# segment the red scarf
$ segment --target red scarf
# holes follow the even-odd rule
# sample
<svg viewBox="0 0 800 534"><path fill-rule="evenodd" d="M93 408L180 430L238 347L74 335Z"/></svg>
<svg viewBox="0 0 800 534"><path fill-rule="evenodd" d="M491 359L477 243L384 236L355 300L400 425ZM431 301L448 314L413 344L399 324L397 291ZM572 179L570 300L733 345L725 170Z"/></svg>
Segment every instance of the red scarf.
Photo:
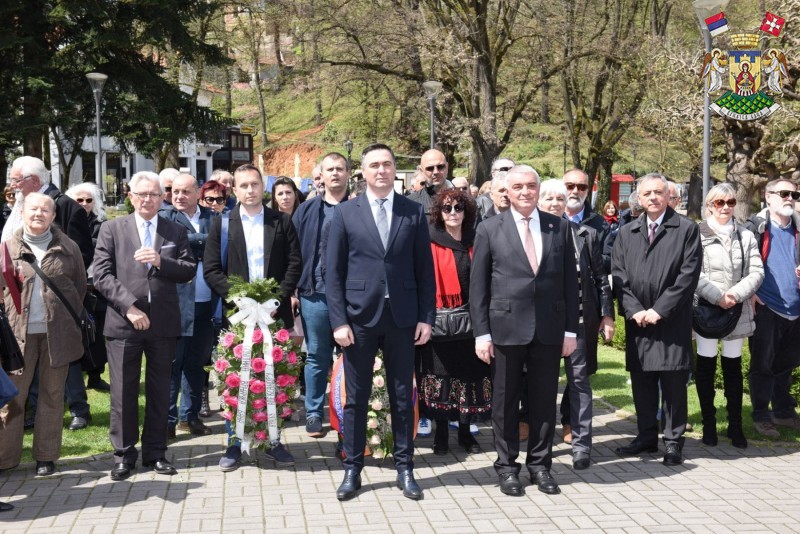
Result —
<svg viewBox="0 0 800 534"><path fill-rule="evenodd" d="M609 225L613 224L618 222L618 216L616 215L609 216L604 214L604 218Z"/></svg>
<svg viewBox="0 0 800 534"><path fill-rule="evenodd" d="M458 278L454 254L452 249L439 245L435 243L431 243L434 267L434 272L436 283L436 308L454 308L462 305L461 287ZM472 256L472 246L469 249L470 259Z"/></svg>

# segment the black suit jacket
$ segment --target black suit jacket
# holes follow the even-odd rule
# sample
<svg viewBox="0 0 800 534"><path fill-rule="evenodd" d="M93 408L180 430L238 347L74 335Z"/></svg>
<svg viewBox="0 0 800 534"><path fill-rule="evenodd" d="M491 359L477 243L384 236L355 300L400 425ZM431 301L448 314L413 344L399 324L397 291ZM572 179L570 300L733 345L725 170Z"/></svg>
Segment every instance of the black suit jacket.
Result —
<svg viewBox="0 0 800 534"><path fill-rule="evenodd" d="M159 268L147 266L134 260L133 255L141 246L135 218L132 214L127 216L108 221L101 226L94 257L94 287L108 302L104 333L107 337L122 338L132 337L138 333L126 317L127 310L134 304L148 315L151 323L148 332L161 337L180 337L181 331L179 303L176 284L188 282L196 275L196 265L190 249L185 228L159 216L153 247L161 255L161 264ZM148 292L151 298L148 304Z"/></svg>
<svg viewBox="0 0 800 534"><path fill-rule="evenodd" d="M475 337L491 333L493 343L500 345L526 345L535 339L542 344L562 345L565 331L578 332L578 303L576 259L572 236L567 220L539 211L542 245L541 261L536 276L532 271L510 209L479 224L477 229L474 247L470 287L470 309Z"/></svg>
<svg viewBox="0 0 800 534"><path fill-rule="evenodd" d="M43 193L53 198L56 205L56 223L64 233L77 244L81 252L85 268L88 268L92 261L94 252L94 246L92 238L92 231L89 225L89 219L83 207L71 198L65 195L53 184L49 184Z"/></svg>
<svg viewBox="0 0 800 534"><path fill-rule="evenodd" d="M294 317L291 307L290 298L295 292L302 270L302 256L299 241L294 227L288 215L271 209L264 204L264 277L275 279L280 285L281 304L278 310L278 317L283 320L286 328L292 328L294 324ZM224 298L228 296L229 288L228 275L237 275L250 282L246 246L240 214L241 204L237 205L229 214L227 269L222 269L221 254L221 217L217 217L212 220L204 255L204 274L206 281L213 291Z"/></svg>

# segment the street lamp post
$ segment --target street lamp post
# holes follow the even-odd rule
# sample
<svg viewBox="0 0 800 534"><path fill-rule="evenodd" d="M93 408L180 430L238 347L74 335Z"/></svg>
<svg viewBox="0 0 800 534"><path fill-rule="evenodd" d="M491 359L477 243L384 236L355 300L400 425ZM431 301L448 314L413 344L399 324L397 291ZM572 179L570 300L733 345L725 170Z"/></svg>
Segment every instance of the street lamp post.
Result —
<svg viewBox="0 0 800 534"><path fill-rule="evenodd" d="M704 41L704 48L706 53L712 52L712 40L710 32L707 27L705 19L718 13L724 10L730 0L694 0L693 6L697 16L700 28ZM703 160L702 164L703 172L703 189L702 198L705 199L710 187L710 163L711 141L711 121L710 98L708 92L704 90L704 124L703 147Z"/></svg>
<svg viewBox="0 0 800 534"><path fill-rule="evenodd" d="M423 83L422 85L429 103L430 111L430 147L432 150L435 146L435 112L436 98L441 90L443 83L434 80L430 80Z"/></svg>
<svg viewBox="0 0 800 534"><path fill-rule="evenodd" d="M347 153L347 161L348 171L352 172L352 164L351 155L353 147L353 143L350 139L349 137L348 137L345 142L345 146Z"/></svg>
<svg viewBox="0 0 800 534"><path fill-rule="evenodd" d="M102 145L100 119L100 106L102 90L108 76L104 74L95 72L91 72L86 75L91 87L95 99L97 147L95 167L96 177L96 183L100 190L104 191L103 187L102 172Z"/></svg>

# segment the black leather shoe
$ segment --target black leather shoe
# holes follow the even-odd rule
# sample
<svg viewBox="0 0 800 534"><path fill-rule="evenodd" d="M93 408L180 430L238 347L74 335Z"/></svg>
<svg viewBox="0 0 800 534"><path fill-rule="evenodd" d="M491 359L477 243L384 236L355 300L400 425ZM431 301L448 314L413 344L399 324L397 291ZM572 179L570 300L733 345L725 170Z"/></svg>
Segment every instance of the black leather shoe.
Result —
<svg viewBox="0 0 800 534"><path fill-rule="evenodd" d="M590 453L581 451L577 451L573 453L573 468L577 470L583 470L589 468L591 463L590 458Z"/></svg>
<svg viewBox="0 0 800 534"><path fill-rule="evenodd" d="M10 511L10 510L14 509L14 506L8 503L2 502L0 502L0 512Z"/></svg>
<svg viewBox="0 0 800 534"><path fill-rule="evenodd" d="M336 493L337 499L341 501L349 500L355 497L361 486L361 478L359 473L354 469L345 470L344 478Z"/></svg>
<svg viewBox="0 0 800 534"><path fill-rule="evenodd" d="M398 473L396 481L398 489L402 489L404 497L414 500L420 500L424 497L421 489L415 480L411 470L406 470Z"/></svg>
<svg viewBox="0 0 800 534"><path fill-rule="evenodd" d="M92 389L96 391L105 392L110 392L110 385L101 378L94 379L90 377L87 381L86 389Z"/></svg>
<svg viewBox="0 0 800 534"><path fill-rule="evenodd" d="M628 445L619 447L615 451L622 456L636 456L644 452L650 453L654 453L658 452L658 447L657 443L647 444L637 439L636 438Z"/></svg>
<svg viewBox="0 0 800 534"><path fill-rule="evenodd" d="M182 422L178 423L177 428L182 431L186 431L194 435L201 436L212 435L212 430L206 426L203 422L197 419L186 422Z"/></svg>
<svg viewBox="0 0 800 534"><path fill-rule="evenodd" d="M532 482L536 484L539 491L548 494L559 494L560 490L557 483L548 470L539 470L531 474Z"/></svg>
<svg viewBox="0 0 800 534"><path fill-rule="evenodd" d="M92 415L88 414L84 417L78 416L74 416L68 429L72 431L80 430L86 428L91 420L91 416Z"/></svg>
<svg viewBox="0 0 800 534"><path fill-rule="evenodd" d="M211 417L212 413L209 402L209 389L207 385L203 389L202 393L201 406L200 411L199 409L198 414L200 417L207 418Z"/></svg>
<svg viewBox="0 0 800 534"><path fill-rule="evenodd" d="M170 462L163 458L150 462L143 464L147 467L151 467L156 473L164 475L173 475L177 474L177 470Z"/></svg>
<svg viewBox="0 0 800 534"><path fill-rule="evenodd" d="M51 461L36 461L36 476L39 477L49 476L55 473L55 463Z"/></svg>
<svg viewBox="0 0 800 534"><path fill-rule="evenodd" d="M666 449L665 454L663 460L663 465L674 466L681 465L683 460L682 459L682 454L680 446L676 443L666 443Z"/></svg>
<svg viewBox="0 0 800 534"><path fill-rule="evenodd" d="M135 464L129 464L122 462L116 464L112 469L110 474L110 478L114 481L121 481L126 479L130 477L135 471Z"/></svg>
<svg viewBox="0 0 800 534"><path fill-rule="evenodd" d="M524 495L524 491L517 474L513 473L504 473L499 476L499 482L501 493L511 496L520 496Z"/></svg>

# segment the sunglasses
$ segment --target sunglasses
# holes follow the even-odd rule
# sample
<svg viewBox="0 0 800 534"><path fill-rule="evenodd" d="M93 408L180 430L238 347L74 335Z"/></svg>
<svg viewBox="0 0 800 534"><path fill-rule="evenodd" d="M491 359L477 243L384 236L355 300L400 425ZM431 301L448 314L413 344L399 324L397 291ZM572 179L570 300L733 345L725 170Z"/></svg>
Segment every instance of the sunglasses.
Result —
<svg viewBox="0 0 800 534"><path fill-rule="evenodd" d="M737 199L730 199L726 200L722 199L715 199L712 203L716 208L721 209L726 205L731 208L735 207L737 204Z"/></svg>
<svg viewBox="0 0 800 534"><path fill-rule="evenodd" d="M90 198L76 198L75 201L80 204L90 204L94 201L93 200L90 196Z"/></svg>
<svg viewBox="0 0 800 534"><path fill-rule="evenodd" d="M172 192L172 187L170 186L165 186L164 189L166 193L168 193Z"/></svg>
<svg viewBox="0 0 800 534"><path fill-rule="evenodd" d="M506 167L500 167L493 169L492 173L493 172L497 171L502 172L507 172L513 167L508 166Z"/></svg>
<svg viewBox="0 0 800 534"><path fill-rule="evenodd" d="M442 207L442 212L448 214L454 211L456 212L454 213L460 213L464 211L465 207L463 204L458 204L452 205L448 204L443 206Z"/></svg>
<svg viewBox="0 0 800 534"><path fill-rule="evenodd" d="M437 170L441 171L446 169L447 168L447 164L436 164L438 165L434 165L426 167L423 169L427 172L434 172L432 171Z"/></svg>
<svg viewBox="0 0 800 534"><path fill-rule="evenodd" d="M204 197L202 200L208 204L223 204L227 201L225 197Z"/></svg>
<svg viewBox="0 0 800 534"><path fill-rule="evenodd" d="M574 189L576 189L581 192L584 192L588 190L588 184L579 184L568 182L564 184L567 189L567 190L571 191Z"/></svg>
<svg viewBox="0 0 800 534"><path fill-rule="evenodd" d="M456 189L463 191L467 191L469 190L469 186L464 186L462 187L457 187Z"/></svg>
<svg viewBox="0 0 800 534"><path fill-rule="evenodd" d="M781 199L786 199L791 196L792 200L800 200L800 192L796 191L782 190L780 191L771 191L768 193L779 195Z"/></svg>

